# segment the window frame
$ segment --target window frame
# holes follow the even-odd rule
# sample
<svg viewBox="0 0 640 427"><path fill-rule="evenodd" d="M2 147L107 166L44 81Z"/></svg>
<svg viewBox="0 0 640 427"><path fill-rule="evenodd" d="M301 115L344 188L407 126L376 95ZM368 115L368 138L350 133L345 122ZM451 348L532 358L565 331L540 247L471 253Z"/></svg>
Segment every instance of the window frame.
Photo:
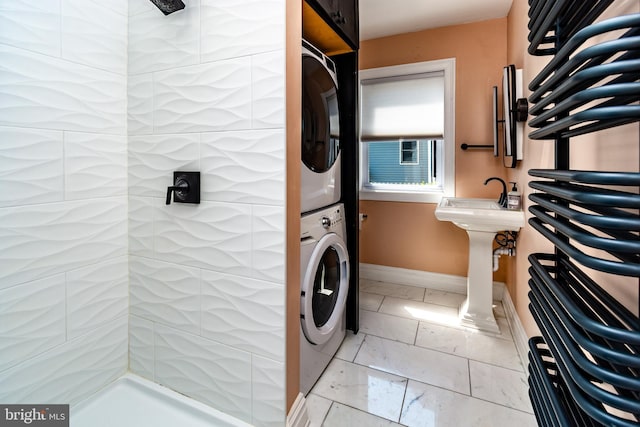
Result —
<svg viewBox="0 0 640 427"><path fill-rule="evenodd" d="M360 167L359 198L363 200L373 200L426 203L439 203L443 197L450 197L455 195L455 58L445 59L362 70L359 73L359 89L363 80L429 73L444 72L444 131L441 157L437 162L442 165L442 186L436 190L413 186L408 187L403 184L393 185L376 185L369 182L368 143L361 141L359 136L360 152ZM359 105L362 106L361 91L359 91Z"/></svg>
<svg viewBox="0 0 640 427"><path fill-rule="evenodd" d="M418 140L414 139L408 140L399 140L399 164L405 166L415 166L420 164L419 147ZM415 152L415 161L403 161L405 151L406 152ZM413 147L408 149L404 149L404 143L413 143Z"/></svg>

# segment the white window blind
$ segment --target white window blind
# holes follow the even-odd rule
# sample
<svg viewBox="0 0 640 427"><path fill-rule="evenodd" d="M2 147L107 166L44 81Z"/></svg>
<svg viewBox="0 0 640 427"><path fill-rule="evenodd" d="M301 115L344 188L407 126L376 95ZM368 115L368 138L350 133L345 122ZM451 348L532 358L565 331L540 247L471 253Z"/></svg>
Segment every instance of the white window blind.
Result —
<svg viewBox="0 0 640 427"><path fill-rule="evenodd" d="M442 139L444 134L444 72L434 72L365 80L361 80L361 140L366 142L405 139Z"/></svg>

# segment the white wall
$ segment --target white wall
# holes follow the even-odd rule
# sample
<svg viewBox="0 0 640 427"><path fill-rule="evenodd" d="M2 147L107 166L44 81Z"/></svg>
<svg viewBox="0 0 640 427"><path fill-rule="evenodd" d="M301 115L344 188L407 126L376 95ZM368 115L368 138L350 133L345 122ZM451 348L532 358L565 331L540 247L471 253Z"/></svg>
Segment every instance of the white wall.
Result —
<svg viewBox="0 0 640 427"><path fill-rule="evenodd" d="M284 26L285 0L185 0L186 9L165 17L147 0L129 0L128 72L130 315L130 369L257 426L284 426L285 410L285 306L285 237ZM201 205L165 204L165 195L175 170L199 170L202 174Z"/></svg>
<svg viewBox="0 0 640 427"><path fill-rule="evenodd" d="M127 319L128 309L127 224L126 79L127 1L67 0L45 1L13 0L0 3L0 403L73 403L118 377L127 370Z"/></svg>

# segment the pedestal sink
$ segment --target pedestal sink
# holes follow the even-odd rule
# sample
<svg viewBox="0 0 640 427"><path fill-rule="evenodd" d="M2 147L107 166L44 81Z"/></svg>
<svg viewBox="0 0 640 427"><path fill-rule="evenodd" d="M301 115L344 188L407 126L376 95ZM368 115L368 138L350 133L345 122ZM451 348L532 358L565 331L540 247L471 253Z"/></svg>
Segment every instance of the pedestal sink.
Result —
<svg viewBox="0 0 640 427"><path fill-rule="evenodd" d="M461 322L465 326L494 333L499 333L499 329L492 311L493 257L493 248L492 244L496 233L503 230L518 231L525 223L525 216L523 211L508 210L500 206L496 201L488 199L460 198L452 198L444 197L434 212L439 221L449 221L466 231L469 237L469 259L467 285L467 297L460 309Z"/></svg>

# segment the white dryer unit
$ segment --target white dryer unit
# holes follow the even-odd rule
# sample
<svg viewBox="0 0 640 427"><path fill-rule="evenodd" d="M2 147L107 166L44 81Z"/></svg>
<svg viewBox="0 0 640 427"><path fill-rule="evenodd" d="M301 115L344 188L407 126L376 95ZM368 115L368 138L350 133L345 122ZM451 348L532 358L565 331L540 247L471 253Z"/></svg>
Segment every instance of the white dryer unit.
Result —
<svg viewBox="0 0 640 427"><path fill-rule="evenodd" d="M345 239L344 207L341 203L301 217L301 294L300 303L301 311L300 320L301 324L300 343L300 391L306 395L314 385L337 351L345 336L345 312L349 283L349 265Z"/></svg>
<svg viewBox="0 0 640 427"><path fill-rule="evenodd" d="M341 194L340 185L340 144L339 113L337 93L338 87L334 62L310 44L303 40L302 55L302 108L301 171L301 212L304 213L332 205L340 201Z"/></svg>

